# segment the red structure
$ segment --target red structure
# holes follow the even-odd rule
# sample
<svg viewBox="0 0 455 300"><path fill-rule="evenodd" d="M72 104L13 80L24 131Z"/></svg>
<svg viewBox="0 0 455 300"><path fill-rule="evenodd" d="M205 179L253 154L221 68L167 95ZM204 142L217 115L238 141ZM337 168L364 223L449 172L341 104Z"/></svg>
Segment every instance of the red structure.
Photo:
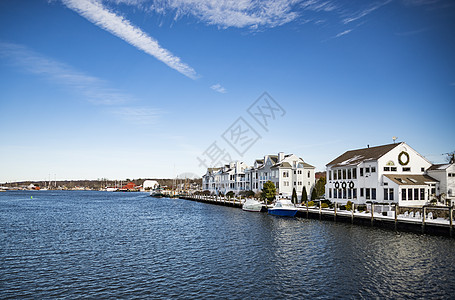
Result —
<svg viewBox="0 0 455 300"><path fill-rule="evenodd" d="M138 189L138 186L133 183L134 182L129 182L129 183L125 185L120 189L123 190L133 190Z"/></svg>

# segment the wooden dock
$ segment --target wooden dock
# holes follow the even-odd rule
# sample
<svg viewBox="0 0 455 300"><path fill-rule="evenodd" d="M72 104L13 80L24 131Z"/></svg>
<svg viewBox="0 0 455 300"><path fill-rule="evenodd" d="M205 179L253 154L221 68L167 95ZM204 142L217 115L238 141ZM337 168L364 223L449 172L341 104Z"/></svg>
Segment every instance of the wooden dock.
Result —
<svg viewBox="0 0 455 300"><path fill-rule="evenodd" d="M391 229L397 231L405 231L454 237L453 226L453 207L433 207L425 206L421 208L411 207L400 207L397 205L392 205L394 208L393 213L386 215L375 212L375 204L370 205L370 210L367 212L360 212L353 210L349 211L345 210L339 210L336 205L332 209L316 207L298 207L297 217L302 218L325 220L368 226ZM245 199L230 198L219 196L190 195L192 196L181 196L178 198L182 199L217 205L227 206L241 208ZM442 211L448 216L448 220L443 218L429 219L427 213L431 210L438 210ZM406 217L402 214L395 214L395 211L402 212L407 212L408 210L421 211L421 217L417 218ZM264 205L263 211L267 211L267 207Z"/></svg>

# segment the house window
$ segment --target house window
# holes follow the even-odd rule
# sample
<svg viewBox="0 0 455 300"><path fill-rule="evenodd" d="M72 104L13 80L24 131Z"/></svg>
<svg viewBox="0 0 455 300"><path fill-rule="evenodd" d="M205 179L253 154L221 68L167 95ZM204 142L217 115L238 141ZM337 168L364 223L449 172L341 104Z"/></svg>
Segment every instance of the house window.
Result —
<svg viewBox="0 0 455 300"><path fill-rule="evenodd" d="M343 199L346 199L346 195L347 197L346 193L346 189L343 189Z"/></svg>
<svg viewBox="0 0 455 300"><path fill-rule="evenodd" d="M294 182L294 186L296 186L296 182Z"/></svg>
<svg viewBox="0 0 455 300"><path fill-rule="evenodd" d="M343 179L346 179L347 175L346 173L347 173L345 168L344 170L343 168Z"/></svg>
<svg viewBox="0 0 455 300"><path fill-rule="evenodd" d="M357 188L354 188L353 191L353 199L357 199Z"/></svg>
<svg viewBox="0 0 455 300"><path fill-rule="evenodd" d="M421 167L421 172L424 172L425 170L425 168L423 167Z"/></svg>
<svg viewBox="0 0 455 300"><path fill-rule="evenodd" d="M348 194L348 199L352 199L352 189L349 189L347 190Z"/></svg>
<svg viewBox="0 0 455 300"><path fill-rule="evenodd" d="M390 171L390 167L384 167L384 171Z"/></svg>
<svg viewBox="0 0 455 300"><path fill-rule="evenodd" d="M384 188L384 200L389 200L388 195L389 195L388 192L388 188Z"/></svg>
<svg viewBox="0 0 455 300"><path fill-rule="evenodd" d="M412 190L410 187L408 190L408 200L413 200L412 195Z"/></svg>
<svg viewBox="0 0 455 300"><path fill-rule="evenodd" d="M370 173L370 168L368 167L365 168L365 173Z"/></svg>
<svg viewBox="0 0 455 300"><path fill-rule="evenodd" d="M334 189L334 197L336 200L337 196L337 189Z"/></svg>
<svg viewBox="0 0 455 300"><path fill-rule="evenodd" d="M294 170L294 174L296 174L296 170Z"/></svg>
<svg viewBox="0 0 455 300"><path fill-rule="evenodd" d="M357 174L356 170L358 169L354 168L352 170L352 175L353 179L356 179L357 178Z"/></svg>
<svg viewBox="0 0 455 300"><path fill-rule="evenodd" d="M397 167L391 167L391 171L397 172L395 171L397 171Z"/></svg>
<svg viewBox="0 0 455 300"><path fill-rule="evenodd" d="M337 172L335 169L333 172L333 176L334 180L337 180Z"/></svg>
<svg viewBox="0 0 455 300"><path fill-rule="evenodd" d="M419 190L420 189L416 188L414 190L414 200L419 200ZM423 200L422 198L421 200Z"/></svg>
<svg viewBox="0 0 455 300"><path fill-rule="evenodd" d="M366 199L370 199L370 190L371 189L367 188L366 187L365 192Z"/></svg>
<svg viewBox="0 0 455 300"><path fill-rule="evenodd" d="M338 179L342 179L342 171L340 168L338 171Z"/></svg>
<svg viewBox="0 0 455 300"><path fill-rule="evenodd" d="M332 188L329 188L329 198L332 198Z"/></svg>
<svg viewBox="0 0 455 300"><path fill-rule="evenodd" d="M308 171L308 178L310 178L310 171Z"/></svg>
<svg viewBox="0 0 455 300"><path fill-rule="evenodd" d="M330 170L328 173L329 173L329 180L332 180L332 171ZM300 172L300 171L299 171ZM299 173L300 174L300 173Z"/></svg>
<svg viewBox="0 0 455 300"><path fill-rule="evenodd" d="M371 190L372 196L372 200L376 200L376 188L372 188Z"/></svg>
<svg viewBox="0 0 455 300"><path fill-rule="evenodd" d="M375 167L371 167L371 172L374 173L376 172L376 168Z"/></svg>
<svg viewBox="0 0 455 300"><path fill-rule="evenodd" d="M411 171L411 168L409 167L403 167L402 170L403 172L407 172Z"/></svg>
<svg viewBox="0 0 455 300"><path fill-rule="evenodd" d="M348 179L351 179L352 175L351 174L351 169L348 169L347 171L347 175Z"/></svg>
<svg viewBox="0 0 455 300"><path fill-rule="evenodd" d="M425 194L425 190L426 189L422 188L420 190L420 198L421 200L425 200L425 196L424 198ZM449 194L450 196L450 193Z"/></svg>
<svg viewBox="0 0 455 300"><path fill-rule="evenodd" d="M362 178L363 174L363 168L360 168L360 175Z"/></svg>
<svg viewBox="0 0 455 300"><path fill-rule="evenodd" d="M407 200L406 194L407 196L406 191L407 190L403 188L401 191L402 191L402 200Z"/></svg>
<svg viewBox="0 0 455 300"><path fill-rule="evenodd" d="M360 188L360 197L364 197L364 188Z"/></svg>

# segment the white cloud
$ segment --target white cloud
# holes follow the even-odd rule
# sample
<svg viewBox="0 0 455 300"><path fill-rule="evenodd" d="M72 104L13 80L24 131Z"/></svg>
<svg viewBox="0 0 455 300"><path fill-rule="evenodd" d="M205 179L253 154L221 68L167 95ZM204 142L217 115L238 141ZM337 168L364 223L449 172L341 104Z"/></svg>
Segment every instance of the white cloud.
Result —
<svg viewBox="0 0 455 300"><path fill-rule="evenodd" d="M210 87L211 89L220 93L225 93L227 92L225 88L223 87L218 83L218 84L213 85Z"/></svg>
<svg viewBox="0 0 455 300"><path fill-rule="evenodd" d="M382 2L374 4L367 8L360 11L345 18L344 17L343 23L346 24L350 23L351 22L356 21L364 17L383 6L391 2L393 0L387 0Z"/></svg>
<svg viewBox="0 0 455 300"><path fill-rule="evenodd" d="M131 100L131 97L116 89L110 88L104 80L80 72L63 63L51 59L37 53L21 45L10 43L0 42L0 55L10 60L15 65L30 73L43 76L48 80L53 83L68 87L73 90L85 96L91 102L95 104L101 104L110 105L123 103Z"/></svg>
<svg viewBox="0 0 455 300"><path fill-rule="evenodd" d="M125 41L148 54L153 56L175 70L192 79L196 79L197 75L194 69L182 62L180 58L175 56L169 51L161 47L157 41L145 33L139 28L132 25L129 21L105 8L102 4L94 0L61 0L65 5L79 14L91 22ZM136 4L140 2L137 1L128 1Z"/></svg>
<svg viewBox="0 0 455 300"><path fill-rule="evenodd" d="M130 123L143 125L156 123L159 117L162 113L161 110L144 107L130 107L125 105L136 100L119 90L110 88L107 82L101 79L80 72L65 64L43 56L21 45L10 43L0 42L0 57L6 58L16 66L24 70L29 73L42 76L52 83L67 87L76 92L82 95L91 103L99 105L107 105L112 107L108 112Z"/></svg>
<svg viewBox="0 0 455 300"><path fill-rule="evenodd" d="M294 8L303 1L301 0L266 0L262 1L248 0L227 0L223 1L203 0L171 0L167 1L157 0L153 0L147 9L157 13L164 14L169 11L174 11L176 20L186 15L191 15L209 24L224 27L235 27L239 28L248 27L255 29L259 26L272 27L279 26L290 22L296 19L299 15Z"/></svg>
<svg viewBox="0 0 455 300"><path fill-rule="evenodd" d="M353 30L351 29L347 30L346 30L342 32L337 34L335 37L336 38L340 37L349 33Z"/></svg>

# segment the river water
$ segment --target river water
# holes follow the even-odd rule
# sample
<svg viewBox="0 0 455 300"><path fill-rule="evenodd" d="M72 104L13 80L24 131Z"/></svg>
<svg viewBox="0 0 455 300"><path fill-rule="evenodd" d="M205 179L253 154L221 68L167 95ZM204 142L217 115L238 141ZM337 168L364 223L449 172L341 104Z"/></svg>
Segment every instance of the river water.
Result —
<svg viewBox="0 0 455 300"><path fill-rule="evenodd" d="M143 193L120 193L77 191L10 191L0 194L0 298L32 298L36 299L63 298L128 298L176 298L275 299L308 298L329 299L414 298L455 299L455 241L449 238L392 231L327 221L279 218L262 213L249 213L238 209L176 199L154 199Z"/></svg>

